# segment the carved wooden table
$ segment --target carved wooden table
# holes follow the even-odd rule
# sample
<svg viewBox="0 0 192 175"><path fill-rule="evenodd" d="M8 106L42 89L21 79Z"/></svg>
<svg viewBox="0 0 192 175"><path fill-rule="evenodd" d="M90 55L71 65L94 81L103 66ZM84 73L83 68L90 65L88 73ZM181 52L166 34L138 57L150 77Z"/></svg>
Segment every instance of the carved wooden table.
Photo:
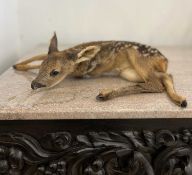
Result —
<svg viewBox="0 0 192 175"><path fill-rule="evenodd" d="M175 78L176 88L180 94L187 96L188 102L188 108L182 109L171 103L165 94L149 94L135 95L119 98L105 102L96 102L95 97L100 89L110 87L117 87L127 85L126 81L113 77L105 77L94 79L76 80L72 79L68 79L56 87L45 91L32 91L30 88L30 82L36 76L36 72L16 72L11 68L0 77L0 120L0 174L5 175L93 175L192 175L192 107L191 102L192 98L191 93L192 82L191 78L192 74L192 49L168 48L161 48L162 52L170 58L170 70ZM35 53L47 50L44 48L39 48ZM181 61L185 58L185 62Z"/></svg>

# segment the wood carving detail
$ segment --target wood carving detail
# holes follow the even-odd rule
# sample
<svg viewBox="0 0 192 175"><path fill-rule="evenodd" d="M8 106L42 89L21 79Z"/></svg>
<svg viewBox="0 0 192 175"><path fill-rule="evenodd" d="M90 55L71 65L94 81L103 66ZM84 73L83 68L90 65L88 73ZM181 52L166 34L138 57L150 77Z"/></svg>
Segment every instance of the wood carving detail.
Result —
<svg viewBox="0 0 192 175"><path fill-rule="evenodd" d="M82 135L73 135L68 132L63 132L49 133L41 138L37 139L23 133L8 133L0 134L0 174L3 175L192 175L192 130L184 129L178 132L173 132L166 130L151 131L147 130L139 131L133 130L118 132L92 132Z"/></svg>

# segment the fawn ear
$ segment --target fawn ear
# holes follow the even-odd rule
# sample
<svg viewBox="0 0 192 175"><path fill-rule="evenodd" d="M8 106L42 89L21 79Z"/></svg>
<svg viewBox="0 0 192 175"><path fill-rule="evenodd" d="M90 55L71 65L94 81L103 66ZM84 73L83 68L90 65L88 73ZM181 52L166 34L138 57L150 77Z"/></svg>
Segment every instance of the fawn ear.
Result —
<svg viewBox="0 0 192 175"><path fill-rule="evenodd" d="M80 63L81 62L90 60L94 57L95 57L98 52L100 51L100 47L98 46L89 46L79 52L77 55L78 59L77 59L76 63Z"/></svg>
<svg viewBox="0 0 192 175"><path fill-rule="evenodd" d="M51 54L53 52L57 52L58 51L57 44L57 37L55 32L54 31L54 36L52 38L50 42L48 54Z"/></svg>

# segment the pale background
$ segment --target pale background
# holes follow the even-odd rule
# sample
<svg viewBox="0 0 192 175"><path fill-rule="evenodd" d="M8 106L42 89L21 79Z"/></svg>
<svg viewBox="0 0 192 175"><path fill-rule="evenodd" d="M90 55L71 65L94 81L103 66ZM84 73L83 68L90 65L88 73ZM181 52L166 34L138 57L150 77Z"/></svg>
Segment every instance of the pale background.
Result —
<svg viewBox="0 0 192 175"><path fill-rule="evenodd" d="M119 40L124 40L135 41L157 46L173 46L192 47L192 0L0 0L0 73L2 72L15 62L17 59L26 54L41 44L46 44L47 46L53 31L57 32L60 45L60 49L62 44L73 44L93 40L110 40L114 39Z"/></svg>

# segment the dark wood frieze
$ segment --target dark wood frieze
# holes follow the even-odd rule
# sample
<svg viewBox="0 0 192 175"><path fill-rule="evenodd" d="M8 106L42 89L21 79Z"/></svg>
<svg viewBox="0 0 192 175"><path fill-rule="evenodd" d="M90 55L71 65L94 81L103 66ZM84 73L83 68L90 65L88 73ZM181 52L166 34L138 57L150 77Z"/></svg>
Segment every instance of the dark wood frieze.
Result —
<svg viewBox="0 0 192 175"><path fill-rule="evenodd" d="M3 175L80 175L192 175L192 130L184 129L177 132L172 132L169 130L161 130L155 131L145 130L141 131L133 130L118 132L91 132L81 135L72 135L68 132L61 132L49 133L39 139L30 136L23 133L8 133L0 134L0 174Z"/></svg>

